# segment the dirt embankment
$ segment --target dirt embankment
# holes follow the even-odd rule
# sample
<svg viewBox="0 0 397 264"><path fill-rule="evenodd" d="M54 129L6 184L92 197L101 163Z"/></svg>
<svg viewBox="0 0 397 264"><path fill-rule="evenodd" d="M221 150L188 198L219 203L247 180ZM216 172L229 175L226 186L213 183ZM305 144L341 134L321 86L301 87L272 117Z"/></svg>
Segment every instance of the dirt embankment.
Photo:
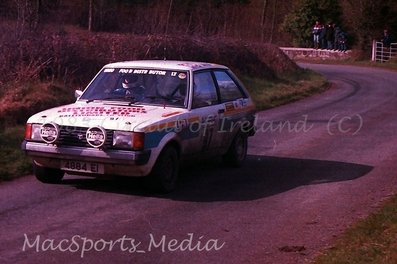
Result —
<svg viewBox="0 0 397 264"><path fill-rule="evenodd" d="M264 79L275 80L285 73L298 71L299 67L284 54L278 47L267 44L250 44L235 40L214 38L204 39L198 39L187 36L141 36L126 34L98 33L89 33L85 31L70 30L45 30L41 32L18 34L12 33L12 27L0 26L0 31L4 32L0 38L0 59L3 63L0 67L0 124L24 123L27 117L33 113L49 107L73 101L73 90L77 88L83 88L99 69L108 62L144 59L186 60L211 62L227 65L239 74L247 75Z"/></svg>

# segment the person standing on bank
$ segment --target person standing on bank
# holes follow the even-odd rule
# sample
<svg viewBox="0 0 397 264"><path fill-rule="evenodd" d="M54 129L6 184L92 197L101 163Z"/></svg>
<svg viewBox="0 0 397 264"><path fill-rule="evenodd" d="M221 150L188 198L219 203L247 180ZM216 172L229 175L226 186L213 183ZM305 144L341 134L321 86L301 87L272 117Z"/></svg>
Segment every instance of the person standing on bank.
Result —
<svg viewBox="0 0 397 264"><path fill-rule="evenodd" d="M313 45L315 49L318 49L319 47L320 36L321 30L321 25L319 21L316 21L315 24L312 29L313 39Z"/></svg>
<svg viewBox="0 0 397 264"><path fill-rule="evenodd" d="M384 46L385 47L389 48L392 42L393 42L392 37L387 29L384 29L383 34L382 42Z"/></svg>
<svg viewBox="0 0 397 264"><path fill-rule="evenodd" d="M326 27L322 24L320 28L321 28L319 36L319 39L320 45L319 45L321 49L325 49L327 48L326 35Z"/></svg>
<svg viewBox="0 0 397 264"><path fill-rule="evenodd" d="M333 45L334 50L340 50L339 36L340 36L341 31L340 27L335 24L333 25L334 31L334 47Z"/></svg>
<svg viewBox="0 0 397 264"><path fill-rule="evenodd" d="M326 28L326 34L327 48L328 50L332 50L333 48L335 39L334 38L334 28L332 24L330 23L329 22Z"/></svg>

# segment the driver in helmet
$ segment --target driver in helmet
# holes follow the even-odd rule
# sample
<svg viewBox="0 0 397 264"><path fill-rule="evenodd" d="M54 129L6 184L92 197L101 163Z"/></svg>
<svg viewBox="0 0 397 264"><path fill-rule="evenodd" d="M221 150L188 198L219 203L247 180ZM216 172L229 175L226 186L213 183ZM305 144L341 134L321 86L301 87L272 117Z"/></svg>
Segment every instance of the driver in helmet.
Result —
<svg viewBox="0 0 397 264"><path fill-rule="evenodd" d="M127 97L131 97L137 100L140 100L143 96L144 91L144 87L143 86L139 84L139 79L137 75L132 74L130 75L123 76L121 83L122 88L117 89L115 90L116 94L119 94Z"/></svg>

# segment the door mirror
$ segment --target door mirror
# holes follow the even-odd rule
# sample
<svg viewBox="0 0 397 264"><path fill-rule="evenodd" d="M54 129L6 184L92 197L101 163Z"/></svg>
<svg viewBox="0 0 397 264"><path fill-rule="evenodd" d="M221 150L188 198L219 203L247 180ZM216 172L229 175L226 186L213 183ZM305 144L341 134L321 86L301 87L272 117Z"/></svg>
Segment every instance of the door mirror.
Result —
<svg viewBox="0 0 397 264"><path fill-rule="evenodd" d="M75 90L75 98L78 99L80 98L83 93L83 91L81 90Z"/></svg>

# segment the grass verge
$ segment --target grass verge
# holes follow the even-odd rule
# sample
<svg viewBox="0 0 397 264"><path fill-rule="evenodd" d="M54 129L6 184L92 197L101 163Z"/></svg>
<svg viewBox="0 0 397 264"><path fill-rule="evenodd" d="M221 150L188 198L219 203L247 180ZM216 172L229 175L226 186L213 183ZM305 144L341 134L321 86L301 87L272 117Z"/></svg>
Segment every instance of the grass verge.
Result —
<svg viewBox="0 0 397 264"><path fill-rule="evenodd" d="M319 74L309 70L302 70L299 74L284 76L282 80L275 81L271 81L243 76L241 79L249 91L256 105L258 111L278 106L295 101L296 101L314 94L325 90L328 86L327 80Z"/></svg>
<svg viewBox="0 0 397 264"><path fill-rule="evenodd" d="M388 61L382 63L380 62L376 62L368 60L356 60L352 59L340 60L313 60L305 59L307 60L301 59L303 60L298 60L298 62L307 63L319 64L342 65L358 66L365 67L373 67L377 68L390 70L397 71L397 59L392 59Z"/></svg>
<svg viewBox="0 0 397 264"><path fill-rule="evenodd" d="M385 204L379 211L374 213L367 218L358 222L341 237L332 248L322 253L318 258L314 260L313 264L350 264L375 263L373 264L381 263L388 264L397 263L397 196L395 196Z"/></svg>
<svg viewBox="0 0 397 264"><path fill-rule="evenodd" d="M21 144L23 140L24 134L24 126L14 126L16 127L7 128L0 132L0 156L2 157L0 160L0 181L11 180L19 176L28 174L32 172L32 168L30 160L25 155L21 150Z"/></svg>

